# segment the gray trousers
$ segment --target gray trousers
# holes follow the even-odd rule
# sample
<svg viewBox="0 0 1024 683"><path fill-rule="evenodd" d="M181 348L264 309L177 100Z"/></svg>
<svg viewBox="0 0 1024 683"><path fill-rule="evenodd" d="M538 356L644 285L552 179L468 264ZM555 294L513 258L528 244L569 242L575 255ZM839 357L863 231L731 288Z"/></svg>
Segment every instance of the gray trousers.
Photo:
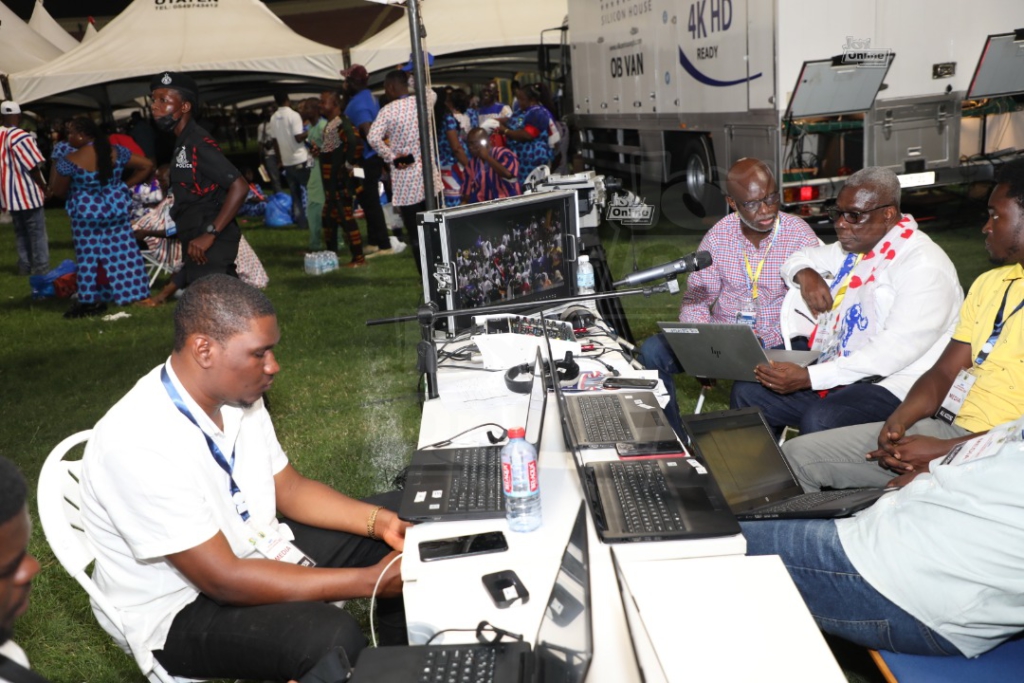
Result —
<svg viewBox="0 0 1024 683"><path fill-rule="evenodd" d="M883 486L897 474L879 466L878 462L866 460L866 454L878 449L878 437L885 422L875 422L812 433L786 441L783 446L783 452L790 466L805 492L819 491L824 487L840 489L849 488ZM945 439L950 439L970 434L968 430L931 418L924 418L907 429L907 435L922 435Z"/></svg>

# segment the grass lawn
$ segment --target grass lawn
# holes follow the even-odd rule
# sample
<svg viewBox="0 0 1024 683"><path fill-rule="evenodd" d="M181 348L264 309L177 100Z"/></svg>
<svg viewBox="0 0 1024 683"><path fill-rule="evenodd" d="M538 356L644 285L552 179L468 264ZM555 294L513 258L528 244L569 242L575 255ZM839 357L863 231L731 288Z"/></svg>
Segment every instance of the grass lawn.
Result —
<svg viewBox="0 0 1024 683"><path fill-rule="evenodd" d="M421 298L421 285L410 254L374 259L365 269L338 271L317 277L304 275L302 253L307 237L298 230L254 227L245 232L271 277L267 293L277 308L283 338L276 353L282 368L268 399L279 439L299 470L358 498L390 487L391 478L403 467L417 440L420 410L415 365L418 330L415 323L367 328L366 319L413 313ZM157 309L125 308L131 318L108 322L99 319L63 320L68 301L30 299L27 278L16 276L13 230L7 225L0 227L0 329L4 335L0 358L0 453L19 465L30 481L35 529L30 549L43 566L34 583L31 609L17 624L15 635L40 673L57 683L142 681L140 673L95 622L84 593L56 562L47 546L35 512L34 484L46 455L63 437L91 427L142 375L168 357L172 339L172 306ZM641 268L668 262L694 250L711 221L695 222L686 229L666 222L652 230L637 234L632 246L627 232L609 229L601 234L613 276L621 277L631 270L634 258ZM970 227L953 229L945 221L925 225L954 258L964 286L989 267L979 231L985 210L976 205L965 208ZM657 320L676 320L680 296L657 295L623 300L633 332L639 341L656 331ZM69 223L63 209L47 210L52 266L73 256ZM692 410L698 393L697 382L682 377L679 387L682 410ZM706 411L727 408L729 383L722 383L709 395ZM859 666L843 660L851 680L871 680L870 670L862 679Z"/></svg>

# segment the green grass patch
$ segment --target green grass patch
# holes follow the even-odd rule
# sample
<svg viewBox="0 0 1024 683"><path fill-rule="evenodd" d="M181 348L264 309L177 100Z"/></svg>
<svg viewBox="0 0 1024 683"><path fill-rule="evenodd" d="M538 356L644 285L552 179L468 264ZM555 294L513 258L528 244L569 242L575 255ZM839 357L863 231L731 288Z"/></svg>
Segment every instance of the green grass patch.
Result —
<svg viewBox="0 0 1024 683"><path fill-rule="evenodd" d="M299 470L359 498L388 488L416 445L420 416L415 348L419 335L415 322L366 328L368 319L413 313L423 294L410 253L371 260L367 268L338 271L317 277L304 275L302 254L307 236L297 229L247 228L246 236L263 261L271 280L266 291L278 309L282 339L276 354L282 368L268 399L280 441ZM132 317L107 323L99 319L63 320L69 301L31 301L27 278L16 276L13 230L5 225L0 230L0 328L4 333L0 357L0 453L19 464L33 487L46 454L65 436L91 427L146 372L166 359L172 342L172 305L158 309L124 308ZM84 593L52 557L38 524L33 493L31 504L36 527L30 548L43 565L34 587L31 610L18 622L14 638L24 647L37 670L56 683L142 681L132 661L121 653L95 622ZM681 226L665 223L631 237L627 231L608 229L601 234L612 275L621 278L636 264L641 268L664 263L693 251L711 220ZM963 230L937 224L932 236L951 253L965 287L989 266L982 244L977 205L964 205L973 222ZM638 341L657 331L656 321L677 319L680 296L658 295L625 299L623 305ZM73 257L69 222L63 210L47 210L52 265ZM700 389L695 381L680 377L679 396L683 410L692 410ZM727 409L729 384L723 382L709 394L706 410Z"/></svg>

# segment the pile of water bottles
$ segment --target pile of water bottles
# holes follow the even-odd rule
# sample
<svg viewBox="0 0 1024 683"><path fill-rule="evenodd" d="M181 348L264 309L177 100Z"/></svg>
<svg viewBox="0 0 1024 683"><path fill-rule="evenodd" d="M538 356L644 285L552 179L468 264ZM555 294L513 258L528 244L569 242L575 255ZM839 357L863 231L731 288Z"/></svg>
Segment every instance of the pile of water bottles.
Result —
<svg viewBox="0 0 1024 683"><path fill-rule="evenodd" d="M306 274L315 275L320 275L340 268L337 254L332 251L320 251L320 252L305 253L304 264L304 269Z"/></svg>

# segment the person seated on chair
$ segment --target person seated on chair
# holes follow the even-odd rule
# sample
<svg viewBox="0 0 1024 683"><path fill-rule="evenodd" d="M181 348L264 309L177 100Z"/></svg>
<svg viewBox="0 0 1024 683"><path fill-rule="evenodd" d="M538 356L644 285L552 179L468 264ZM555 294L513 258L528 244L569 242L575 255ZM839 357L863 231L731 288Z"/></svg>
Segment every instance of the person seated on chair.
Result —
<svg viewBox="0 0 1024 683"><path fill-rule="evenodd" d="M786 441L783 452L805 491L817 491L823 487L842 488L884 485L895 476L925 470L932 459L942 456L958 443L1019 415L1024 405L1024 346L1024 316L1020 312L1024 298L1024 160L1016 160L1000 167L988 204L989 218L982 230L991 262L999 267L980 275L972 285L959 313L959 324L938 359L914 384L900 405L883 421L827 431Z"/></svg>
<svg viewBox="0 0 1024 683"><path fill-rule="evenodd" d="M10 460L0 456L0 681L45 683L46 679L28 670L29 663L24 651L11 639L15 622L28 608L32 579L40 570L39 562L28 552L28 544L31 532L31 523L26 502L27 484L22 474Z"/></svg>
<svg viewBox="0 0 1024 683"><path fill-rule="evenodd" d="M773 429L795 424L802 434L887 419L920 376L938 358L954 329L963 295L955 267L946 254L919 227L912 216L900 212L900 184L895 172L874 166L850 175L829 212L839 240L831 245L805 248L788 259L780 272L790 286L798 288L810 311L819 318L811 346L822 354L816 364L808 367L783 362L757 366L754 373L759 382L735 382L730 401L731 408L759 407ZM822 276L831 276L831 284Z"/></svg>
<svg viewBox="0 0 1024 683"><path fill-rule="evenodd" d="M353 663L366 643L356 619L330 602L375 595L382 642L404 643L406 635L399 557L408 525L392 511L401 499L398 491L360 502L299 474L281 448L262 398L280 369L274 353L280 336L274 306L260 291L230 276L215 273L189 284L174 314L175 345L168 361L149 372L97 424L83 456L81 484L84 529L97 554L93 578L119 611L125 636L96 613L104 628L147 670L154 656L171 675L194 678L297 679L341 647Z"/></svg>
<svg viewBox="0 0 1024 683"><path fill-rule="evenodd" d="M888 493L855 517L838 520L767 520L741 523L749 555L779 554L820 629L869 648L924 655L962 655L975 658L1024 630L1024 599L1021 570L1024 565L1024 500L1019 489L1024 476L1023 417L963 444L962 448L906 476L904 488Z"/></svg>
<svg viewBox="0 0 1024 683"><path fill-rule="evenodd" d="M799 249L820 244L812 229L798 217L779 211L780 197L772 171L761 160L746 158L736 162L729 170L726 183L727 203L733 212L721 219L707 232L698 249L711 252L713 265L689 275L679 314L680 322L746 323L752 326L765 348L782 348L784 344L779 325L779 314L787 289L779 274L782 264ZM677 432L683 433L672 375L683 372L683 367L669 347L663 333L659 333L644 341L639 353L639 360L646 368L657 369L670 398L665 412Z"/></svg>

